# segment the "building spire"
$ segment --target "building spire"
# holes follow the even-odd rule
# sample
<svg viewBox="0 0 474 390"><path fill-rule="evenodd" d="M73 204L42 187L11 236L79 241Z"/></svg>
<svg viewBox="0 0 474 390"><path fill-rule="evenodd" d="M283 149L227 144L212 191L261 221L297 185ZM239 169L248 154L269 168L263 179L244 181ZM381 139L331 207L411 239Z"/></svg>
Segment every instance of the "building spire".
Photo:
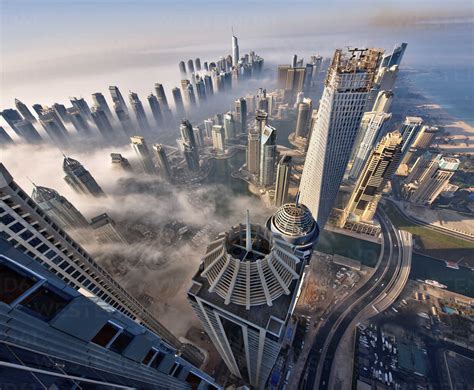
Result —
<svg viewBox="0 0 474 390"><path fill-rule="evenodd" d="M252 245L251 230L250 217L249 210L247 209L246 228L246 250L247 252L251 252L252 250Z"/></svg>

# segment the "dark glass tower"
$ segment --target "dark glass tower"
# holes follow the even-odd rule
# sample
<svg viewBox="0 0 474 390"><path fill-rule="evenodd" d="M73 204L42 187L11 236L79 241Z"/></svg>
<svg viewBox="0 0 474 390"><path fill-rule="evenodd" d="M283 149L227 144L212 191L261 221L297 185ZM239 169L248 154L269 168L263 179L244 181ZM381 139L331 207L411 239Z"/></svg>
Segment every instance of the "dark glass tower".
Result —
<svg viewBox="0 0 474 390"><path fill-rule="evenodd" d="M139 127L143 132L147 132L150 131L150 127L142 104L137 94L132 92L131 92L129 96L130 103L135 114Z"/></svg>
<svg viewBox="0 0 474 390"><path fill-rule="evenodd" d="M15 105L18 111L19 111L23 118L28 120L35 123L36 119L25 104L18 99L15 99Z"/></svg>
<svg viewBox="0 0 474 390"><path fill-rule="evenodd" d="M63 170L65 174L64 180L69 184L72 189L78 193L83 194L91 195L96 197L105 196L105 194L101 188L89 172L89 171L85 169L83 165L78 161L64 155Z"/></svg>

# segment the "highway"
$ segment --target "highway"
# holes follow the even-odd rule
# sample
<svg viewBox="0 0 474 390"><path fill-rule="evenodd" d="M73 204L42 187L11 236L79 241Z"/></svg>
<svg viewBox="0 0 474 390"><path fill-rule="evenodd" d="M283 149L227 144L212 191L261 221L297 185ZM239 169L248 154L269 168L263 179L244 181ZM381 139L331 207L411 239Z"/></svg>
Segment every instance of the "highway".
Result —
<svg viewBox="0 0 474 390"><path fill-rule="evenodd" d="M305 364L305 369L299 384L299 389L327 389L329 382L333 360L340 340L349 326L358 314L378 300L386 294L386 288L393 283L392 281L399 273L403 255L401 240L398 232L384 213L381 211L376 215L381 224L384 244L378 265L374 273L368 281L351 295L337 305L323 321L319 328Z"/></svg>

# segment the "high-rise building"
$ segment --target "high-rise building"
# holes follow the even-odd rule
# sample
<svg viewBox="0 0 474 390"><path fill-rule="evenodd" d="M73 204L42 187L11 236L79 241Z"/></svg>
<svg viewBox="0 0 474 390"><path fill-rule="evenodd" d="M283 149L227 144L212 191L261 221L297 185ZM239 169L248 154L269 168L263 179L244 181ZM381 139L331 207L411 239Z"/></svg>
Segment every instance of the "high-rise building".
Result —
<svg viewBox="0 0 474 390"><path fill-rule="evenodd" d="M191 75L195 72L193 60L191 59L189 59L187 63L187 68L189 72L190 76Z"/></svg>
<svg viewBox="0 0 474 390"><path fill-rule="evenodd" d="M128 242L124 236L116 227L115 221L106 213L103 213L93 218L92 217L90 225L94 232L95 237L99 243L122 243L126 244Z"/></svg>
<svg viewBox="0 0 474 390"><path fill-rule="evenodd" d="M359 128L360 142L354 143L357 145L355 149L353 162L349 176L353 181L357 180L363 169L371 151L374 146L385 132L392 115L384 112L366 112L363 116Z"/></svg>
<svg viewBox="0 0 474 390"><path fill-rule="evenodd" d="M291 173L291 163L292 159L291 156L285 155L281 159L277 166L277 173L275 185L275 192L274 205L278 207L282 206L283 204L287 203L288 199L288 195Z"/></svg>
<svg viewBox="0 0 474 390"><path fill-rule="evenodd" d="M190 171L195 172L199 171L199 156L197 151L196 148L185 142L183 143L184 149L184 154L185 160Z"/></svg>
<svg viewBox="0 0 474 390"><path fill-rule="evenodd" d="M109 122L113 123L114 119L110 109L105 98L103 94L99 92L92 94L92 98L95 105L97 107L105 113Z"/></svg>
<svg viewBox="0 0 474 390"><path fill-rule="evenodd" d="M246 224L239 224L227 232L221 233L208 247L188 292L188 300L214 345L232 374L255 389L265 389L272 369L285 342L285 336L300 290L305 268L319 233L318 227L305 205L287 204L278 210L269 220L266 227L250 223L248 215Z"/></svg>
<svg viewBox="0 0 474 390"><path fill-rule="evenodd" d="M184 119L181 121L180 128L179 126L181 136L184 141L185 142L194 148L197 149L197 145L194 134L193 128L191 124L188 119Z"/></svg>
<svg viewBox="0 0 474 390"><path fill-rule="evenodd" d="M400 65L402 59L407 46L407 43L402 43L398 46L395 46L392 52L384 54L381 60L380 67L384 67L389 68L395 65Z"/></svg>
<svg viewBox="0 0 474 390"><path fill-rule="evenodd" d="M305 79L306 69L305 67L293 67L286 65L280 65L278 68L278 84L279 88L284 89L291 92L295 94L302 91L304 86Z"/></svg>
<svg viewBox="0 0 474 390"><path fill-rule="evenodd" d="M214 381L184 358L160 335L135 322L121 311L122 307L113 308L114 301L105 302L89 299L70 284L68 279L62 280L61 275L52 264L42 265L35 260L36 251L20 251L12 246L13 240L8 242L0 238L1 284L1 304L0 334L2 354L2 387L14 389L20 387L32 389L47 388L55 389L86 388L120 388L221 389ZM92 277L84 275L85 271L77 266L84 284L92 285ZM88 262L86 267L81 264L92 275L92 269ZM115 291L119 289L112 284Z"/></svg>
<svg viewBox="0 0 474 390"><path fill-rule="evenodd" d="M0 126L0 147L4 147L9 145L13 145L14 143L14 142L10 136L3 127Z"/></svg>
<svg viewBox="0 0 474 390"><path fill-rule="evenodd" d="M248 141L246 159L246 164L248 172L255 175L259 175L260 161L260 142L261 134L254 132L248 132Z"/></svg>
<svg viewBox="0 0 474 390"><path fill-rule="evenodd" d="M152 174L152 175L156 174L156 168L153 162L151 154L149 150L145 141L144 137L140 136L131 136L130 139L132 148L135 152L141 165L143 171L148 174Z"/></svg>
<svg viewBox="0 0 474 390"><path fill-rule="evenodd" d="M51 108L53 109L56 114L60 119L63 123L68 123L70 122L70 118L67 112L67 111L66 107L62 104L56 103L54 103Z"/></svg>
<svg viewBox="0 0 474 390"><path fill-rule="evenodd" d="M403 190L404 195L407 200L414 203L430 205L434 202L441 192L449 185L449 181L459 167L460 163L460 160L456 158L444 157L441 155L431 155L433 156L430 161L428 156L426 156L423 166L418 167L418 174L411 177L414 181L404 185Z"/></svg>
<svg viewBox="0 0 474 390"><path fill-rule="evenodd" d="M140 130L144 132L148 132L150 131L150 127L144 110L143 106L137 94L132 92L130 92L129 97L130 103L135 114Z"/></svg>
<svg viewBox="0 0 474 390"><path fill-rule="evenodd" d="M235 105L236 119L240 126L239 133L242 134L246 134L247 132L247 104L246 99L242 97L234 101Z"/></svg>
<svg viewBox="0 0 474 390"><path fill-rule="evenodd" d="M180 61L179 63L179 67L181 78L185 78L186 76L186 66L184 61Z"/></svg>
<svg viewBox="0 0 474 390"><path fill-rule="evenodd" d="M63 166L63 170L65 174L64 179L69 186L77 193L82 194L92 195L96 197L105 196L105 194L94 178L92 176L88 170L78 161L64 155Z"/></svg>
<svg viewBox="0 0 474 390"><path fill-rule="evenodd" d="M109 90L112 100L113 101L115 105L117 105L121 106L122 110L126 113L128 114L128 109L124 99L118 87L116 86L109 86ZM115 111L117 112L117 110L115 107Z"/></svg>
<svg viewBox="0 0 474 390"><path fill-rule="evenodd" d="M75 107L69 107L71 108L67 108L67 113L69 117L70 121L76 130L79 134L90 134L91 130L88 122L84 119L79 110Z"/></svg>
<svg viewBox="0 0 474 390"><path fill-rule="evenodd" d="M321 227L324 227L336 197L358 132L359 126L371 88L381 53L377 49L359 50L354 49L345 54L340 50L336 50L327 77L324 90L315 124L313 128L300 185L300 201L309 208Z"/></svg>
<svg viewBox="0 0 474 390"><path fill-rule="evenodd" d="M200 148L204 146L204 138L203 131L201 127L202 126L194 126L193 129L194 136L197 146Z"/></svg>
<svg viewBox="0 0 474 390"><path fill-rule="evenodd" d="M181 92L179 88L176 87L172 89L172 91L173 99L175 104L176 114L179 118L183 118L185 114L184 103L183 101Z"/></svg>
<svg viewBox="0 0 474 390"><path fill-rule="evenodd" d="M22 138L28 142L34 144L42 142L42 138L31 122L25 119L15 122L15 126L13 130Z"/></svg>
<svg viewBox="0 0 474 390"><path fill-rule="evenodd" d="M273 186L275 179L275 167L277 156L277 152L276 139L277 133L275 128L269 125L266 125L263 130L261 134L260 143L260 158L259 181L259 185L266 187Z"/></svg>
<svg viewBox="0 0 474 390"><path fill-rule="evenodd" d="M436 137L436 136L439 132L439 128L435 126L423 126L412 146L416 148L425 149L429 148L433 143Z"/></svg>
<svg viewBox="0 0 474 390"><path fill-rule="evenodd" d="M204 82L207 96L209 97L213 95L214 91L213 87L212 80L211 76L205 74L203 78Z"/></svg>
<svg viewBox="0 0 474 390"><path fill-rule="evenodd" d="M339 226L343 227L349 214L351 214L360 220L367 222L372 221L383 190L396 171L400 162L402 137L400 133L397 131L388 134L381 140L371 153L357 183L354 188L350 198L344 211L344 217Z"/></svg>
<svg viewBox="0 0 474 390"><path fill-rule="evenodd" d="M204 102L206 99L206 89L205 84L203 78L199 78L196 82L196 90L198 98L200 103Z"/></svg>
<svg viewBox="0 0 474 390"><path fill-rule="evenodd" d="M129 116L128 111L125 106L115 102L114 105L114 110L121 125L124 132L128 135L133 134L135 127L132 122Z"/></svg>
<svg viewBox="0 0 474 390"><path fill-rule="evenodd" d="M238 39L234 34L232 37L232 65L237 68L240 57L239 56L239 52Z"/></svg>
<svg viewBox="0 0 474 390"><path fill-rule="evenodd" d="M212 138L212 129L214 125L214 120L211 118L204 120L204 122L205 136L208 138Z"/></svg>
<svg viewBox="0 0 474 390"><path fill-rule="evenodd" d="M297 116L295 132L295 136L298 137L306 138L308 135L310 120L312 109L312 100L308 98L304 98L302 102L297 104Z"/></svg>
<svg viewBox="0 0 474 390"><path fill-rule="evenodd" d="M70 100L71 104L78 109L86 120L92 121L92 118L91 111L86 101L82 98L71 97Z"/></svg>
<svg viewBox="0 0 474 390"><path fill-rule="evenodd" d="M20 114L17 110L13 109L4 109L4 110L0 112L4 119L7 123L12 129L14 131L19 135L22 136L18 132L15 125L18 122L23 120L22 116Z"/></svg>
<svg viewBox="0 0 474 390"><path fill-rule="evenodd" d="M187 348L151 315L149 311L116 282L101 266L96 263L88 253L54 222L41 209L15 182L4 166L0 163L0 221L0 231L2 239L22 253L31 257L23 268L23 276L26 269L36 270L42 268L52 272L66 284L84 295L81 299L80 307L87 307L89 302L97 301L106 312L101 314L97 310L85 311L91 313L90 321L78 323L77 308L71 307L68 321L57 323L51 308L65 307L57 303L64 300L54 300L54 305L48 305L45 314L50 325L55 325L61 329L66 326L75 326L78 332L87 329L89 324L108 318L115 313L121 313L133 321L135 325L142 324L163 339L166 343L182 352L184 358L196 364L200 361L190 348ZM64 286L59 287L54 283L49 285L43 284L42 288L52 289L56 295L63 296L59 293L64 291ZM65 353L79 344L71 340L70 344L54 352ZM35 341L35 346L48 346L48 352L52 347L50 338L39 344ZM78 339L86 340L89 333L85 331ZM51 333L35 333L36 339L42 334L49 338ZM113 369L113 365L107 363L101 367L107 367L108 372ZM32 279L43 283L37 273ZM35 305L31 300L33 311L43 305ZM31 284L18 283L17 286L31 286ZM42 295L55 296L43 290ZM25 341L33 339L30 337L21 337ZM100 325L94 327L96 332L100 329ZM100 356L101 349L95 349ZM125 366L121 365L119 369L123 370Z"/></svg>
<svg viewBox="0 0 474 390"><path fill-rule="evenodd" d="M221 152L225 151L225 139L226 139L224 127L219 125L214 125L212 129L212 138L213 148L218 151Z"/></svg>
<svg viewBox="0 0 474 390"><path fill-rule="evenodd" d="M41 115L43 110L44 109L46 108L47 110L47 107L40 104L33 104L32 106L33 110L38 114L36 115Z"/></svg>
<svg viewBox="0 0 474 390"><path fill-rule="evenodd" d="M224 124L225 136L226 140L231 139L235 139L236 137L236 129L235 122L233 116L231 112L229 112L224 115Z"/></svg>
<svg viewBox="0 0 474 390"><path fill-rule="evenodd" d="M96 106L92 106L92 116L93 120L99 131L104 138L109 141L114 141L116 136L113 128L105 112L100 108Z"/></svg>
<svg viewBox="0 0 474 390"><path fill-rule="evenodd" d="M160 105L156 96L152 94L151 94L147 97L156 125L157 128L162 128L164 121L164 119L162 111Z"/></svg>
<svg viewBox="0 0 474 390"><path fill-rule="evenodd" d="M172 176L171 166L163 144L154 144L153 147L156 153L157 158L160 171L163 177L167 180L171 182L172 182L173 177Z"/></svg>
<svg viewBox="0 0 474 390"><path fill-rule="evenodd" d="M43 211L47 215L62 229L71 230L81 228L88 228L89 224L86 219L65 197L60 195L55 189L34 185L34 188L31 197Z"/></svg>
<svg viewBox="0 0 474 390"><path fill-rule="evenodd" d="M131 165L130 164L128 160L119 153L110 153L112 165L115 167L120 167L121 170L128 171L132 171Z"/></svg>
<svg viewBox="0 0 474 390"><path fill-rule="evenodd" d="M30 122L34 122L37 120L36 119L25 104L18 99L15 98L15 104L16 108L24 119L29 120Z"/></svg>
<svg viewBox="0 0 474 390"><path fill-rule="evenodd" d="M403 139L402 144L402 163L405 163L405 158L410 156L409 152L420 131L422 127L423 122L422 118L418 117L406 117L399 130L402 135Z"/></svg>
<svg viewBox="0 0 474 390"><path fill-rule="evenodd" d="M172 117L172 115L164 89L163 85L159 83L155 83L155 86L154 84L156 94L163 116L164 120L167 122L171 121Z"/></svg>
<svg viewBox="0 0 474 390"><path fill-rule="evenodd" d="M196 71L201 71L201 62L200 58L196 58L195 61L195 67Z"/></svg>
<svg viewBox="0 0 474 390"><path fill-rule="evenodd" d="M59 117L53 109L49 109L47 110L43 110L43 113L39 117L39 121L48 135L56 144L61 145L65 145L68 143L68 139L69 135L64 125Z"/></svg>
<svg viewBox="0 0 474 390"><path fill-rule="evenodd" d="M190 109L194 107L196 107L197 103L195 95L193 86L190 82L189 80L181 80L181 84L182 92L183 99L188 109Z"/></svg>

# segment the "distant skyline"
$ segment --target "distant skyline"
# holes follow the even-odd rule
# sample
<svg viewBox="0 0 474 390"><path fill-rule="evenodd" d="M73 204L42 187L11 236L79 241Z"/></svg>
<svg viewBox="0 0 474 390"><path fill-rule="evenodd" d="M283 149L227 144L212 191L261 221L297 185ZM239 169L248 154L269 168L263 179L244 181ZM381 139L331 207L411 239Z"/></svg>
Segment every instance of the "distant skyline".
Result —
<svg viewBox="0 0 474 390"><path fill-rule="evenodd" d="M406 57L406 66L422 63L433 64L472 63L472 32L473 8L471 2L462 0L448 3L438 0L430 0L417 4L404 0L397 3L365 0L359 1L242 1L223 4L215 0L187 2L183 1L20 1L1 0L1 73L0 108L12 107L15 96L29 105L36 103L51 104L56 101L65 102L68 96L83 96L90 101L90 94L97 91L106 93L109 84L117 85L125 92L132 89L141 96L150 93L154 82L162 82L168 94L179 81L178 60L199 57L206 61L231 52L231 27L236 31L242 53L254 50L264 56L267 64L289 61L292 53L308 58L310 54L320 53L329 57L335 48L350 45L372 45L389 48L400 41L410 42ZM437 37L456 37L456 41L447 43Z"/></svg>

